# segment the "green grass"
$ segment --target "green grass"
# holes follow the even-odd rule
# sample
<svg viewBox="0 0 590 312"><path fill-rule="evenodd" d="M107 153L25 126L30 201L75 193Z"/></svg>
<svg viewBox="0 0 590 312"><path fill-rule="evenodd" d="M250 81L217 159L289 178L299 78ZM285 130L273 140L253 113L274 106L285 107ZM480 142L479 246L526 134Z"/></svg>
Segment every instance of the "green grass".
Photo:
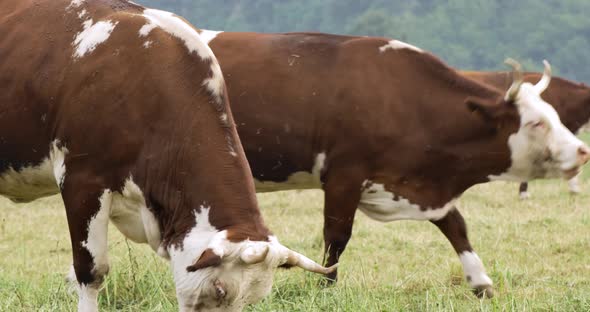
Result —
<svg viewBox="0 0 590 312"><path fill-rule="evenodd" d="M561 181L539 181L531 184L532 200L517 201L517 185L512 183L491 183L471 189L461 200L460 208L468 224L472 244L482 259L496 287L496 298L489 300L480 300L473 296L463 279L461 265L450 245L436 227L427 222L402 221L383 224L370 220L360 212L356 217L353 236L341 261L339 283L336 287L322 288L318 286L318 276L295 269L277 272L272 294L248 311L590 311L590 192L590 173L581 179L583 194L573 197L568 195L566 183ZM51 197L28 204L14 204L7 200L0 199L0 311L71 311L76 309L77 296L70 292L63 278L71 262L70 246L64 210L59 197ZM148 247L127 242L111 225L110 240L111 271L101 291L100 304L102 311L175 311L177 307L172 277L167 263L156 256ZM322 257L322 216L323 194L319 191L284 192L259 195L260 205L268 225L284 244L319 261Z"/></svg>

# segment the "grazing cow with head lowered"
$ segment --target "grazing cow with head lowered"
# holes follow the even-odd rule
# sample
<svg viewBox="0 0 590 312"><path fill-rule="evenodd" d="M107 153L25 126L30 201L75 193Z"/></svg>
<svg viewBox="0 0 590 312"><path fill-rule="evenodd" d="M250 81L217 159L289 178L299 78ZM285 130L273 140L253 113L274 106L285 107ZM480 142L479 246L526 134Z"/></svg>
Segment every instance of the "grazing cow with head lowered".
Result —
<svg viewBox="0 0 590 312"><path fill-rule="evenodd" d="M331 272L305 257L281 245L265 226L257 206L253 181L228 104L224 80L217 60L192 26L173 14L145 8L125 0L5 0L0 3L0 170L0 193L15 201L24 202L60 192L65 204L73 251L73 279L79 283L79 311L96 311L99 286L108 269L107 225L110 219L125 236L136 242L149 244L160 255L171 260L180 309L184 311L239 311L246 305L258 301L270 291L274 269L280 266L297 266L319 273Z"/></svg>
<svg viewBox="0 0 590 312"><path fill-rule="evenodd" d="M573 133L577 133L582 127L590 122L590 88L584 84L580 83L576 83L562 78L555 77L549 86L542 95L542 98L552 105L559 115L564 125ZM480 72L464 71L463 74L473 79L501 88L507 88L510 84L511 79L509 72ZM523 75L526 82L534 82L539 81L542 77L541 73L528 72ZM580 192L577 176L568 181L570 192L575 194ZM529 198L528 183L524 182L520 184L519 193L521 199Z"/></svg>
<svg viewBox="0 0 590 312"><path fill-rule="evenodd" d="M357 37L310 33L270 34L216 32L201 30L201 34L216 54L223 69L239 132L259 191L313 188L325 190L324 232L327 264L335 264L349 242L355 213L358 208L372 218L383 222L403 219L428 220L435 224L449 240L460 257L467 280L478 294L492 295L492 282L469 242L464 221L455 204L458 197L473 185L499 179L526 179L575 175L588 158L588 148L564 127L554 109L539 97L544 86L523 83L518 66L512 61L517 77L507 93L464 77L429 53L403 42L381 38ZM335 281L336 271L327 276Z"/></svg>

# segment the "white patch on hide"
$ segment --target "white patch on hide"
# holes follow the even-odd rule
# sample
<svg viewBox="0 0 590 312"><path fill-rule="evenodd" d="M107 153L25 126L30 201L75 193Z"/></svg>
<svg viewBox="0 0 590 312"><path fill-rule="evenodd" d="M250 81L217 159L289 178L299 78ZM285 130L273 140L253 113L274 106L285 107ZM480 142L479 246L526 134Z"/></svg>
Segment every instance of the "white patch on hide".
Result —
<svg viewBox="0 0 590 312"><path fill-rule="evenodd" d="M158 27L177 38L183 41L186 47L190 53L196 52L201 59L208 60L213 58L213 54L208 45L204 43L196 30L190 25L172 13L153 9L145 9L142 15L148 20L148 24L144 25L140 31L140 36L145 37L154 29Z"/></svg>
<svg viewBox="0 0 590 312"><path fill-rule="evenodd" d="M148 24L144 25L140 30L140 37L148 36L151 31L157 27L165 31L178 39L182 40L190 53L196 52L202 60L211 60L210 68L213 75L202 82L214 96L218 102L221 102L225 84L221 69L212 51L206 43L201 38L196 29L172 13L153 9L145 9L142 15L148 20Z"/></svg>
<svg viewBox="0 0 590 312"><path fill-rule="evenodd" d="M78 17L81 19L85 17L87 14L88 13L86 9L84 9L78 13Z"/></svg>
<svg viewBox="0 0 590 312"><path fill-rule="evenodd" d="M155 23L147 23L141 27L139 31L139 35L140 37L144 37L148 36L151 32L151 31L157 27L157 24Z"/></svg>
<svg viewBox="0 0 590 312"><path fill-rule="evenodd" d="M7 169L0 177L0 194L5 196L16 202L28 202L38 198L55 194L59 191L53 173L53 167L49 159L45 159L40 165L32 167L26 167L16 171L12 168Z"/></svg>
<svg viewBox="0 0 590 312"><path fill-rule="evenodd" d="M58 148L59 142L57 139L50 146L49 156L44 159L39 165L35 166L25 167L17 171L10 167L0 175L0 194L17 202L29 202L38 198L51 195L58 193L65 177L65 163L64 165L65 156L68 152L67 148Z"/></svg>
<svg viewBox="0 0 590 312"><path fill-rule="evenodd" d="M255 179L255 187L257 192L271 192L284 190L307 189L322 189L321 176L322 170L324 169L326 157L326 153L323 152L316 155L315 163L311 171L311 173L306 171L298 172L291 174L285 182L261 181Z"/></svg>
<svg viewBox="0 0 590 312"><path fill-rule="evenodd" d="M360 202L358 208L371 218L378 221L385 222L400 220L439 220L445 217L454 207L454 200L448 203L442 207L434 209L430 207L423 211L420 206L413 204L408 200L402 197L395 200L392 192L385 190L384 185L382 184L365 181L363 186L370 185L362 193Z"/></svg>
<svg viewBox="0 0 590 312"><path fill-rule="evenodd" d="M108 272L108 244L107 240L108 222L112 196L110 190L105 190L99 199L100 204L97 213L91 219L88 224L88 235L87 240L81 243L82 247L88 250L92 258L93 262L92 270L93 274L102 276ZM90 284L78 284L77 288L79 297L78 307L78 311L83 311L98 312L98 289L99 285L94 283ZM72 265L72 267L66 279L71 282L76 280L75 272Z"/></svg>
<svg viewBox="0 0 590 312"><path fill-rule="evenodd" d="M209 45L212 40L216 38L219 34L223 33L223 31L215 31L203 29L201 29L200 33L199 33L203 41L208 45Z"/></svg>
<svg viewBox="0 0 590 312"><path fill-rule="evenodd" d="M66 10L72 9L73 8L77 8L81 6L86 0L72 0L68 6L67 6Z"/></svg>
<svg viewBox="0 0 590 312"><path fill-rule="evenodd" d="M112 198L112 206L110 214L110 219L124 236L137 243L147 243L157 253L161 246L161 232L158 221L152 212L147 207L143 193L139 187L134 183L132 178L127 179L121 192L114 192Z"/></svg>
<svg viewBox="0 0 590 312"><path fill-rule="evenodd" d="M92 19L88 19L83 24L83 30L76 35L73 45L75 49L73 57L76 58L80 58L95 50L98 45L107 41L113 31L118 23L119 22L104 21L100 21L94 24Z"/></svg>
<svg viewBox="0 0 590 312"><path fill-rule="evenodd" d="M59 141L55 140L52 144L50 151L50 158L49 156L50 161L53 165L53 171L55 180L60 190L63 185L66 173L65 160L65 156L68 152L67 148L63 147L62 149L58 148Z"/></svg>
<svg viewBox="0 0 590 312"><path fill-rule="evenodd" d="M481 260L475 252L469 252L467 251L460 254L459 257L462 264L464 272L466 279L472 288L475 288L479 286L492 286L493 282L492 281L487 274Z"/></svg>
<svg viewBox="0 0 590 312"><path fill-rule="evenodd" d="M205 269L192 273L187 272L187 267L193 264L208 247L212 241L212 248L216 254L221 255L225 254L224 246L219 244L227 238L227 231L220 232L209 222L209 214L210 208L201 206L199 212L195 213L196 224L190 232L185 237L182 243L182 247L171 246L168 251L175 281L179 307L188 307L196 305L202 292L204 287L211 286L205 284L204 280L208 279L211 272L203 274L213 269Z"/></svg>
<svg viewBox="0 0 590 312"><path fill-rule="evenodd" d="M107 189L103 193L99 199L100 205L98 212L90 219L88 226L88 236L86 241L82 242L82 246L87 249L93 259L94 266L93 268L101 274L105 274L108 269L108 244L107 240L108 236L108 223L111 210L112 196L112 192Z"/></svg>
<svg viewBox="0 0 590 312"><path fill-rule="evenodd" d="M425 52L423 50L419 48L404 42L396 40L391 40L389 43L379 48L380 52L384 52L390 49L395 50L404 49L408 49L421 53Z"/></svg>
<svg viewBox="0 0 590 312"><path fill-rule="evenodd" d="M171 247L169 251L173 267L175 267L174 276L178 276L179 280L185 278L187 274L186 267L190 266L198 257L201 254L207 249L210 242L216 235L220 240L227 236L227 232L221 232L209 223L209 214L210 208L208 208L201 206L199 212L195 213L196 225L186 236L183 241L182 248ZM215 246L214 251L218 254L224 254L225 252L222 246Z"/></svg>

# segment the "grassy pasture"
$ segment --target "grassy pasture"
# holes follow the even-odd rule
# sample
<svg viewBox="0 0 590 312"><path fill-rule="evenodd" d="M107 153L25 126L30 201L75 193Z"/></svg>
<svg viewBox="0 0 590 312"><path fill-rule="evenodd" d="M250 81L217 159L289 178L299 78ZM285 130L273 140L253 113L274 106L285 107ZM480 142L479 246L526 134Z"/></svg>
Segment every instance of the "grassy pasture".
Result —
<svg viewBox="0 0 590 312"><path fill-rule="evenodd" d="M496 298L489 300L480 300L473 296L463 279L461 265L448 242L436 227L427 222L403 221L384 224L370 220L360 212L356 217L353 237L341 262L339 285L328 288L318 287L318 276L295 269L277 272L272 295L247 311L590 311L590 172L581 178L582 195L568 196L566 183L562 181L538 181L530 184L533 199L518 201L516 184L498 182L474 187L463 196L459 206L469 226L471 240L495 284ZM69 290L63 278L71 262L70 245L63 206L59 197L51 197L28 204L14 204L4 199L0 199L0 311L74 311L78 297ZM101 291L100 304L102 311L177 311L174 287L168 265L148 248L126 241L111 225L110 238L111 271ZM323 193L318 191L259 194L259 200L267 223L284 244L317 260L322 258L322 215Z"/></svg>

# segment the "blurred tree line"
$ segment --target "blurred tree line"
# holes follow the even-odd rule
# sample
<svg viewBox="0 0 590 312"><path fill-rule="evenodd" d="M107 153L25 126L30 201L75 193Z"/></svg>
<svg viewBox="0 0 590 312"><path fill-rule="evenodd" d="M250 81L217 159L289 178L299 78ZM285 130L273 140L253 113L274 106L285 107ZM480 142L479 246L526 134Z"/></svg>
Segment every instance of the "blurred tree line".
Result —
<svg viewBox="0 0 590 312"><path fill-rule="evenodd" d="M451 65L462 69L485 70L506 70L502 60L509 56L521 61L527 70L542 70L541 60L549 59L558 75L579 81L590 82L590 0L405 0L401 1L381 0L136 0L145 5L174 12L188 19L197 27L216 30L270 32L317 31L333 33L390 37L405 41L430 51L439 56Z"/></svg>

